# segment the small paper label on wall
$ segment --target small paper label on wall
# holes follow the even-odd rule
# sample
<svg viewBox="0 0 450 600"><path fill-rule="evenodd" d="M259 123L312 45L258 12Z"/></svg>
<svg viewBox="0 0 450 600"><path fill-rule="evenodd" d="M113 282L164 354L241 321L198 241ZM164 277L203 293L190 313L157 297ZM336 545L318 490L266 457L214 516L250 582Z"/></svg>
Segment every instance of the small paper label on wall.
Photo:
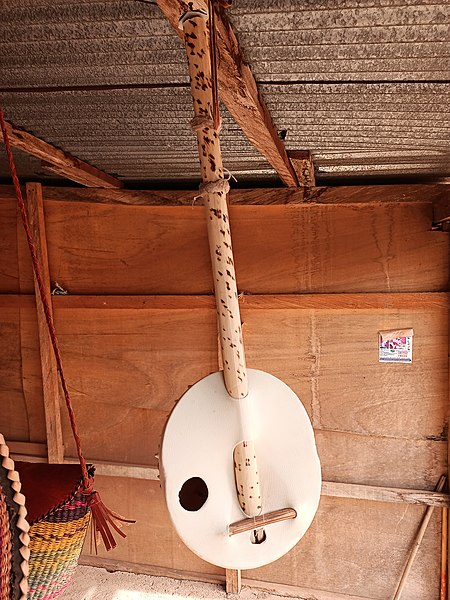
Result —
<svg viewBox="0 0 450 600"><path fill-rule="evenodd" d="M407 329L383 331L379 331L379 362L404 363L412 363L412 344L414 332L412 328Z"/></svg>

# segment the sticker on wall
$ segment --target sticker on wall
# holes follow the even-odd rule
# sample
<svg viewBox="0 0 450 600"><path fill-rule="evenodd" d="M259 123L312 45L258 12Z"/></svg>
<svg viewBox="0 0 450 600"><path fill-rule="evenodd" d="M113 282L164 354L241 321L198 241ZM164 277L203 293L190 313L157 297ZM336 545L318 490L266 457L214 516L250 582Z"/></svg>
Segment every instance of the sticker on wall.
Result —
<svg viewBox="0 0 450 600"><path fill-rule="evenodd" d="M412 354L413 328L408 329L384 331L379 331L379 362L404 363L412 363Z"/></svg>

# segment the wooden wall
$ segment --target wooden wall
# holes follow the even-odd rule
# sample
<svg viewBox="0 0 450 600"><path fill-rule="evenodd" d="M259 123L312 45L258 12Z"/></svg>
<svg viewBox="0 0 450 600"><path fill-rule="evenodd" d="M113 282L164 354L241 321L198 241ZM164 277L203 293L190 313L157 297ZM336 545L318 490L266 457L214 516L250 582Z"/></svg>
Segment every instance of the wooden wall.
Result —
<svg viewBox="0 0 450 600"><path fill-rule="evenodd" d="M249 366L269 371L287 382L301 398L312 420L325 481L431 491L447 466L448 370L448 234L431 230L433 201L438 193L435 186L329 189L307 203L299 202L282 190L234 193L231 220ZM160 437L168 413L189 385L218 368L217 337L203 208L191 205L193 193L149 193L105 192L44 188L46 229L51 278L70 293L54 297L55 318L64 362L88 458L99 463L155 467ZM312 594L320 600L355 598L385 599L393 592L425 507L419 505L324 496L312 528L294 550L274 564L243 574L247 579L306 598ZM23 453L44 455L46 439L36 315L31 268L10 187L0 191L0 431ZM171 527L158 482L146 478L144 469L135 469L136 477L98 476L98 487L111 507L138 520L117 549L96 559L97 564L214 580L223 578L223 571L200 560L184 547ZM405 600L428 600L438 595L440 548L440 510L436 510L403 595ZM377 331L406 327L414 328L413 365L378 364ZM67 457L75 456L66 418L63 422Z"/></svg>

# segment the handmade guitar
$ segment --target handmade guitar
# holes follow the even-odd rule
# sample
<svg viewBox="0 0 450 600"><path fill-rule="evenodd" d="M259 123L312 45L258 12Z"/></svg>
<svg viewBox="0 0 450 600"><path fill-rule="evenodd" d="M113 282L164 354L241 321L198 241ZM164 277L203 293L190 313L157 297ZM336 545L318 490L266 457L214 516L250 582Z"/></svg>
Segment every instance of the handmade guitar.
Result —
<svg viewBox="0 0 450 600"><path fill-rule="evenodd" d="M164 433L161 451L161 478L170 515L177 532L188 547L205 560L228 569L250 569L272 562L290 550L306 532L314 517L320 499L321 473L312 427L305 409L296 394L283 382L267 373L246 368L226 195L230 185L224 179L217 120L214 116L213 88L214 76L211 70L207 16L203 11L189 11L181 20L188 57L195 116L191 125L197 134L203 182L199 191L204 198L224 370L208 376L193 386L180 400L171 414Z"/></svg>

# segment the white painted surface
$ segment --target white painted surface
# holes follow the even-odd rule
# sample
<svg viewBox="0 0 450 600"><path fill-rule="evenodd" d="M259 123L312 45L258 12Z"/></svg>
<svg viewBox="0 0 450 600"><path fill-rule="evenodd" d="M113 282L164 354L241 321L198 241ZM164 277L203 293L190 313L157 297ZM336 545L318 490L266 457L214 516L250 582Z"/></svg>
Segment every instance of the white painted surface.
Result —
<svg viewBox="0 0 450 600"><path fill-rule="evenodd" d="M224 568L251 569L273 562L290 550L303 536L312 522L319 503L321 484L320 464L310 420L300 400L288 386L268 373L249 369L249 402L261 485L263 513L287 507L295 508L298 515L296 519L268 526L266 530L267 540L261 544L251 544L249 532L229 537L227 531L228 525L243 518L236 496L233 465L233 448L243 439L239 418L238 401L230 399L224 387L222 373L215 373L201 380L184 395L171 414L164 434L161 455L161 478L171 519L180 537L189 548L203 559ZM209 493L207 501L198 512L188 512L180 505L178 495L183 483L192 477L200 477L207 483Z"/></svg>

